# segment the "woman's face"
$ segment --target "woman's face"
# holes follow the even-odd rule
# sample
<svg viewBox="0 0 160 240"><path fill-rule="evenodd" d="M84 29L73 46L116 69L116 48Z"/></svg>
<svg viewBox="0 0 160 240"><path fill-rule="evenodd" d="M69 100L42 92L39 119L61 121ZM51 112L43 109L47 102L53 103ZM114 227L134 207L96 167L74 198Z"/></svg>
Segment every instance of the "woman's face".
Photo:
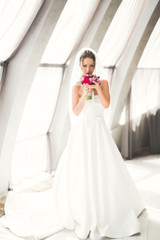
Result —
<svg viewBox="0 0 160 240"><path fill-rule="evenodd" d="M80 66L82 70L84 75L88 74L92 74L95 68L95 61L94 63L93 59L89 58L86 58L82 60L80 64Z"/></svg>

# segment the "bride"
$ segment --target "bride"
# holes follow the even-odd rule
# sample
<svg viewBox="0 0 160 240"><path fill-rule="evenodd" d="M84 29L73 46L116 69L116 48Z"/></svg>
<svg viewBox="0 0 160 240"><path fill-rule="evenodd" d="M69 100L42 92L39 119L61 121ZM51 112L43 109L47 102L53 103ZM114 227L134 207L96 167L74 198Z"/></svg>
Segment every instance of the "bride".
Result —
<svg viewBox="0 0 160 240"><path fill-rule="evenodd" d="M104 110L108 111L110 100L109 88L107 80L100 80L100 83L95 81L92 85L75 83L72 89L72 112L76 118L69 135L67 144L62 154L57 167L53 182L52 188L43 192L9 192L7 198L5 205L5 226L17 235L22 237L29 236L35 236L38 240L62 230L67 229L73 230L78 238L83 239L89 238L95 240L101 239L103 237L118 238L130 236L141 232L138 217L144 208L143 203L135 186L126 168L123 160L114 142L106 125L104 117ZM79 63L76 62L76 69L79 68L83 75L89 75L94 74L95 66L97 71L98 59L95 52L91 49L82 49L78 55ZM75 80L79 81L79 76L75 75L73 70L73 75ZM87 97L90 91L92 93L89 99Z"/></svg>

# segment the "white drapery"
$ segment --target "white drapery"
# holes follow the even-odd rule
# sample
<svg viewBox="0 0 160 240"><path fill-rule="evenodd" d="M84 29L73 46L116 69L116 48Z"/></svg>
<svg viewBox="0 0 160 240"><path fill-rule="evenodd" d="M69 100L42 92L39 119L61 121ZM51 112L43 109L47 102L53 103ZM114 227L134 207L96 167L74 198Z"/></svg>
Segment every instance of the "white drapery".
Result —
<svg viewBox="0 0 160 240"><path fill-rule="evenodd" d="M133 79L131 88L130 113L131 118L132 122L132 130L135 131L137 126L139 126L141 120L141 116L145 113L150 112L150 114L155 115L158 109L160 109L160 69L137 69Z"/></svg>
<svg viewBox="0 0 160 240"><path fill-rule="evenodd" d="M2 82L2 77L3 71L3 67L4 66L0 65L0 90L1 92Z"/></svg>
<svg viewBox="0 0 160 240"><path fill-rule="evenodd" d="M159 126L160 118L160 69L138 69L135 74L133 79L130 93L128 97L128 101L126 104L126 118L122 128L121 152L124 157L128 159L131 159L139 154L145 153L152 154L160 154L160 124Z"/></svg>
<svg viewBox="0 0 160 240"><path fill-rule="evenodd" d="M109 27L108 31L107 31L99 49L98 54L104 66L114 66L117 64L126 45L138 20L139 16L143 10L144 4L147 2L144 0L132 0L134 1L127 0L123 0L114 17Z"/></svg>
<svg viewBox="0 0 160 240"><path fill-rule="evenodd" d="M141 118L143 114L149 112L154 115L155 115L158 109L160 109L160 69L155 69L149 68L143 69L137 69L134 75L134 77L132 81L130 96L129 95L130 100L126 99L131 102L129 112L130 110L130 120L132 120L132 130L135 131L137 126L138 127L141 121ZM126 114L126 105L125 105L122 112L120 120L120 125L124 125L127 121Z"/></svg>
<svg viewBox="0 0 160 240"><path fill-rule="evenodd" d="M63 72L63 68L61 67L39 67L31 88L24 111L20 126L18 135L17 140L20 140L25 138L29 138L47 133L53 114L58 94L62 76Z"/></svg>
<svg viewBox="0 0 160 240"><path fill-rule="evenodd" d="M48 163L49 165L50 155L49 157L50 153L48 142L48 138L46 134L42 134L44 135L37 136L30 138L25 138L16 142L14 153L11 166L11 178L10 187L13 187L15 191L15 189L22 189L25 187L30 186L31 183L34 184L38 181L41 181L49 176L49 174L46 170Z"/></svg>
<svg viewBox="0 0 160 240"><path fill-rule="evenodd" d="M134 130L136 126L140 121L140 115L147 111L147 106L145 102L145 101L150 98L150 104L149 104L151 108L156 109L159 105L158 101L154 100L157 99L158 95L158 91L160 91L159 86L158 88L158 83L160 80L159 72L160 70L160 51L157 51L157 49L160 49L160 19L155 26L153 31L145 48L136 70L134 77L132 81L133 93L135 90L135 86L137 87L139 95L139 96L136 97L136 102L140 102L140 95L142 100L139 107L139 103L134 107L135 111L133 109L132 118L137 118L134 125L133 126ZM153 84L156 84L151 86L151 91L147 97L145 92L145 97L143 92L141 97L141 91L142 91L146 88L145 83L147 86L148 82L150 86L150 81L153 81ZM121 125L125 124L126 120L126 105L125 105L122 112L119 124ZM138 89L138 82L140 88ZM153 94L154 92L155 90L155 95Z"/></svg>
<svg viewBox="0 0 160 240"><path fill-rule="evenodd" d="M100 1L101 0L79 0L77 1L73 0L69 0L66 4L60 17L58 21L54 31L47 46L41 61L41 63L47 63L64 64L68 59L73 50L79 43L84 35L91 20Z"/></svg>
<svg viewBox="0 0 160 240"><path fill-rule="evenodd" d="M28 178L34 175L40 174L44 171L51 171L50 163L51 164L48 134L54 135L55 134L50 132L50 126L55 110L55 106L59 92L59 87L62 79L63 71L62 65L69 59L70 55L74 49L78 45L86 30L91 20L100 1L98 0L80 1L68 0L59 19L41 60L41 64L47 64L51 67L45 67L45 65L39 69L33 83L24 111L20 126L13 158L12 163L12 181L11 185L14 186L19 184L25 180L24 177ZM33 163L33 171L30 170ZM67 93L64 97L64 102L66 98ZM20 172L24 172L23 176ZM18 168L20 164L21 169Z"/></svg>
<svg viewBox="0 0 160 240"><path fill-rule="evenodd" d="M13 53L16 49L18 47L30 26L41 6L44 0L15 0L17 1L9 0L1 0L0 5L0 58L0 62L2 62L8 59Z"/></svg>
<svg viewBox="0 0 160 240"><path fill-rule="evenodd" d="M47 132L50 126L52 119L56 103L60 85L63 73L63 67L39 67L36 75L30 92L28 98L21 121L17 138L13 157L12 162L12 183L10 184L15 185L20 184L23 179L23 182L25 178L30 177L34 175L41 174L41 172L47 172L50 167L50 156L48 140Z"/></svg>
<svg viewBox="0 0 160 240"><path fill-rule="evenodd" d="M159 52L160 46L160 19L159 19L149 39L145 48L142 56L138 65L138 68L159 68L160 70L160 50Z"/></svg>

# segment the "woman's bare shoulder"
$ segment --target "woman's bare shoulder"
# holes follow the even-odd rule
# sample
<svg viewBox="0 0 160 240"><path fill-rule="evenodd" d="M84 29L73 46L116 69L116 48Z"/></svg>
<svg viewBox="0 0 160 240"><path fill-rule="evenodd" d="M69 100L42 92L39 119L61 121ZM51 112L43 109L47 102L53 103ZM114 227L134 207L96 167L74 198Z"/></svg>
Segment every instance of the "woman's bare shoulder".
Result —
<svg viewBox="0 0 160 240"><path fill-rule="evenodd" d="M108 81L106 80L101 80L101 83L104 84L108 84Z"/></svg>
<svg viewBox="0 0 160 240"><path fill-rule="evenodd" d="M101 80L102 88L107 87L108 87L108 81L106 80Z"/></svg>
<svg viewBox="0 0 160 240"><path fill-rule="evenodd" d="M75 91L79 91L81 86L77 83L74 85L73 84L72 90Z"/></svg>
<svg viewBox="0 0 160 240"><path fill-rule="evenodd" d="M76 94L81 95L81 87L78 83L76 84L72 87L72 93L78 95Z"/></svg>
<svg viewBox="0 0 160 240"><path fill-rule="evenodd" d="M79 89L81 87L79 83L75 83L77 84L73 85L73 88L75 88Z"/></svg>

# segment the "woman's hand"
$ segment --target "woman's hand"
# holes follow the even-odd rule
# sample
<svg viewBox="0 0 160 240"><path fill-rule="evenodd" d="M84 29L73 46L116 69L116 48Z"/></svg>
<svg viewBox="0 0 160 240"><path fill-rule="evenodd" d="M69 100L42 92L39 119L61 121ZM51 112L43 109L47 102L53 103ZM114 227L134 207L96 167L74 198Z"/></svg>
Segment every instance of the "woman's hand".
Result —
<svg viewBox="0 0 160 240"><path fill-rule="evenodd" d="M85 97L87 96L89 89L88 85L89 86L91 85L85 84L84 83L82 87L83 93L82 95Z"/></svg>
<svg viewBox="0 0 160 240"><path fill-rule="evenodd" d="M101 86L99 85L100 84L95 81L92 81L95 83L92 85L86 84L88 89L96 89L98 93L99 90L101 90Z"/></svg>

